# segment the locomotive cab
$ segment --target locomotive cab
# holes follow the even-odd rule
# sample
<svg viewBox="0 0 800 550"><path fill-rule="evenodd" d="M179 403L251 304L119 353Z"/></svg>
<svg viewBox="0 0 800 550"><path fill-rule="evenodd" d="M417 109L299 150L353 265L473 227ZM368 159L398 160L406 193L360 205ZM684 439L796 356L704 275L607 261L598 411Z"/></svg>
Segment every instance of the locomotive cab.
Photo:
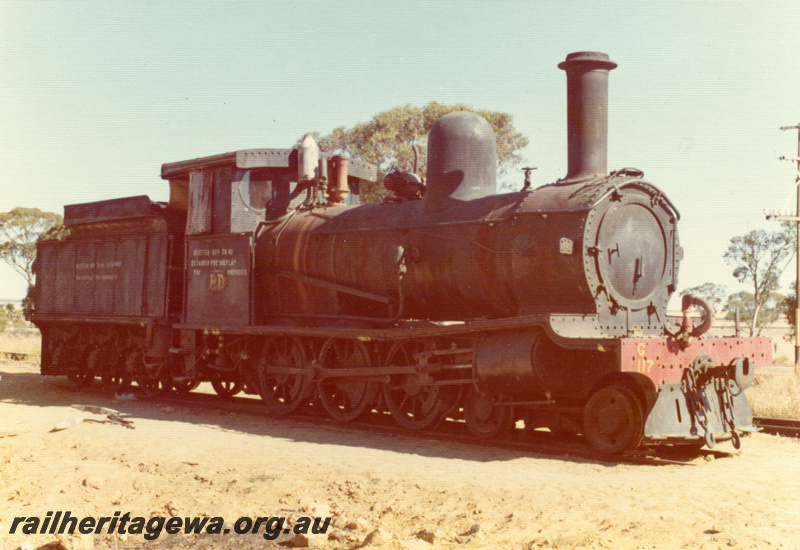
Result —
<svg viewBox="0 0 800 550"><path fill-rule="evenodd" d="M170 204L187 212L186 235L186 296L183 320L184 324L201 325L220 323L239 325L253 324L255 307L253 268L254 234L261 223L284 215L310 199L310 183L302 180L302 148L289 149L251 149L163 165L161 177L170 181ZM349 177L353 190L357 190L357 183L362 178L375 180L375 169L370 164L351 161ZM331 172L335 171L335 159L330 155L322 155L323 162L331 164Z"/></svg>

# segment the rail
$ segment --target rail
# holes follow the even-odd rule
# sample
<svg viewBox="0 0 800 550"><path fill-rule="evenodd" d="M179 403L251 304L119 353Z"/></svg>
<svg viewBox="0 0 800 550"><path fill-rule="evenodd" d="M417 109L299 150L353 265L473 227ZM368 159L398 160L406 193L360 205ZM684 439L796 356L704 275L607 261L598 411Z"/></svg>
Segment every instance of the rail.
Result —
<svg viewBox="0 0 800 550"><path fill-rule="evenodd" d="M760 417L755 417L754 420L755 425L760 428L760 431L769 434L800 438L800 420L781 419Z"/></svg>
<svg viewBox="0 0 800 550"><path fill-rule="evenodd" d="M0 358L15 361L21 361L37 359L41 358L41 354L36 354L24 353L0 350Z"/></svg>

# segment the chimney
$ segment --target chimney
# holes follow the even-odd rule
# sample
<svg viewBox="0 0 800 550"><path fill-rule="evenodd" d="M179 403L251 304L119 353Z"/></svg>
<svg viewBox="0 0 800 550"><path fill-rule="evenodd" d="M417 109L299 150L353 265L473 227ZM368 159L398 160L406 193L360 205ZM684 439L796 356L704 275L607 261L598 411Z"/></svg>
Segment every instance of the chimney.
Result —
<svg viewBox="0 0 800 550"><path fill-rule="evenodd" d="M602 177L607 174L608 73L618 65L610 60L607 54L599 52L578 52L569 54L564 62L557 66L567 72L568 163L568 174L558 183L567 185L598 176Z"/></svg>

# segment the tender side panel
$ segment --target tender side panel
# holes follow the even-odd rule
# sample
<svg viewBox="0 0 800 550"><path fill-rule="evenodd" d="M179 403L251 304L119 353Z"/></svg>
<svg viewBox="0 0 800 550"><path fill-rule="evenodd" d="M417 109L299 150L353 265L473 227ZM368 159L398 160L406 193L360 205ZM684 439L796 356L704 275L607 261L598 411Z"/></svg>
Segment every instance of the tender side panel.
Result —
<svg viewBox="0 0 800 550"><path fill-rule="evenodd" d="M76 249L75 243L67 242L57 250L56 272L55 312L60 313L68 313L74 311Z"/></svg>
<svg viewBox="0 0 800 550"><path fill-rule="evenodd" d="M39 243L39 260L37 266L38 288L37 315L77 315L83 317L140 317L163 318L165 314L168 244L166 226L161 219L105 225L96 227L85 226L75 231L67 240Z"/></svg>
<svg viewBox="0 0 800 550"><path fill-rule="evenodd" d="M37 283L36 287L37 305L37 310L43 313L54 313L56 308L57 282L57 273L58 249L56 243L44 242L39 244L37 249L36 270Z"/></svg>
<svg viewBox="0 0 800 550"><path fill-rule="evenodd" d="M119 272L111 274L110 284L114 284L115 296L115 313L122 316L132 316L141 315L143 310L143 289L146 246L146 240L142 238L129 238L118 242L113 270Z"/></svg>
<svg viewBox="0 0 800 550"><path fill-rule="evenodd" d="M101 264L97 261L95 253L97 242L93 241L83 241L75 243L76 256L75 263L75 283L74 310L79 313L89 314L96 313L99 308L95 308L95 287L108 287L107 281L102 279L105 275L104 271L105 263Z"/></svg>
<svg viewBox="0 0 800 550"><path fill-rule="evenodd" d="M100 284L95 284L95 312L101 316L111 316L115 313L114 309L116 301L114 285L102 280L102 274ZM112 241L96 242L95 254L97 265L113 265L116 260L116 243Z"/></svg>
<svg viewBox="0 0 800 550"><path fill-rule="evenodd" d="M159 233L149 237L147 243L147 250L144 275L144 305L143 314L148 317L161 318L166 316L165 307L165 297L168 277L167 266L169 247L168 235Z"/></svg>

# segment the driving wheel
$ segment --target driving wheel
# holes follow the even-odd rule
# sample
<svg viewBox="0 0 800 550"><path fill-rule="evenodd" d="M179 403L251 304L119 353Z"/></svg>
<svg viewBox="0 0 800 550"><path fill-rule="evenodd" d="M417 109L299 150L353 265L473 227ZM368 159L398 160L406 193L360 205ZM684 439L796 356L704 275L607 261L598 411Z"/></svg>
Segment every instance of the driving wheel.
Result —
<svg viewBox="0 0 800 550"><path fill-rule="evenodd" d="M423 430L444 418L445 406L441 400L439 390L431 376L423 372L409 372L411 373L390 375L384 387L384 397L388 408L397 423L410 430ZM427 340L398 342L389 350L386 367L418 367L424 364L421 355L435 349L434 342Z"/></svg>
<svg viewBox="0 0 800 550"><path fill-rule="evenodd" d="M263 401L269 410L282 415L291 413L308 400L310 383L312 372L307 366L306 355L300 339L293 337L276 337L268 340L263 346L258 365L258 389Z"/></svg>
<svg viewBox="0 0 800 550"><path fill-rule="evenodd" d="M588 442L596 449L602 452L610 454L617 454L627 450L635 449L641 441L644 433L644 411L639 399L632 390L622 385L615 384L601 388L592 395L584 409L584 432Z"/></svg>
<svg viewBox="0 0 800 550"><path fill-rule="evenodd" d="M464 414L467 427L474 436L486 439L497 436L511 429L514 425L513 406L494 402L484 395L479 394L474 388L470 388L464 404Z"/></svg>
<svg viewBox="0 0 800 550"><path fill-rule="evenodd" d="M374 382L353 376L332 376L323 376L318 383L318 393L320 402L332 418L345 422L353 420L360 416L373 401L376 393L376 386ZM329 339L324 346L320 354L320 365L324 369L366 368L370 366L370 359L368 351L361 341L353 339Z"/></svg>

